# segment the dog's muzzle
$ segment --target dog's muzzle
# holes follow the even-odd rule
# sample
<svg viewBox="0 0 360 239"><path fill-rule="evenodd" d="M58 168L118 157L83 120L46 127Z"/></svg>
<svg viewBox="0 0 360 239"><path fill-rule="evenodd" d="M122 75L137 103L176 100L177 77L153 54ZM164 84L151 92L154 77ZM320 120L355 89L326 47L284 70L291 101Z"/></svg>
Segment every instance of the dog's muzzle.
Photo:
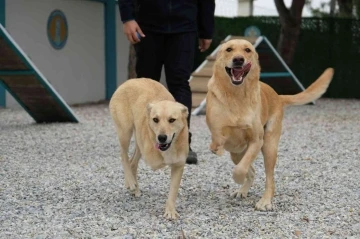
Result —
<svg viewBox="0 0 360 239"><path fill-rule="evenodd" d="M231 68L229 67L225 67L225 69L231 80L232 84L237 85L241 85L244 81L245 78L249 72L251 68L251 62L249 62L246 64L237 64L234 62Z"/></svg>
<svg viewBox="0 0 360 239"><path fill-rule="evenodd" d="M170 148L171 145L175 135L175 133L174 133L172 138L170 142L168 143L161 143L157 142L155 145L155 148L161 150L161 151L165 151Z"/></svg>

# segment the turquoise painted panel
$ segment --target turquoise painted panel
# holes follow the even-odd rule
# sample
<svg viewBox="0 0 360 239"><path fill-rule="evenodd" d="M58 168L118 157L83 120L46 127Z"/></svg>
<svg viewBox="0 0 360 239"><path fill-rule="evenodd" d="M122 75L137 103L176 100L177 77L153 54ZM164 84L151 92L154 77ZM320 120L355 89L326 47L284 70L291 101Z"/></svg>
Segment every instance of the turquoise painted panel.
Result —
<svg viewBox="0 0 360 239"><path fill-rule="evenodd" d="M4 28L5 26L5 0L0 0L0 23ZM5 107L6 105L6 91L4 87L0 84L0 107ZM1 78L0 80L1 82Z"/></svg>
<svg viewBox="0 0 360 239"><path fill-rule="evenodd" d="M107 101L111 98L117 87L117 73L116 64L117 60L116 53L116 0L107 0L104 6L105 26L105 87L106 91L105 94Z"/></svg>

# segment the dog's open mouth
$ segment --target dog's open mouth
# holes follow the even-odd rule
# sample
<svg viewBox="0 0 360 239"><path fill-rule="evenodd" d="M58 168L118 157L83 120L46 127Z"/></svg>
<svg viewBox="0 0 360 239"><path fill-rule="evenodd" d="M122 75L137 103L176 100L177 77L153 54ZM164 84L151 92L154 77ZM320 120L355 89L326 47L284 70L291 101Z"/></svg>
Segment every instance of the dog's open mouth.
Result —
<svg viewBox="0 0 360 239"><path fill-rule="evenodd" d="M251 68L251 62L248 63L240 67L232 67L234 68L225 67L225 69L231 79L231 81L234 85L238 85L242 84L245 78L249 72Z"/></svg>
<svg viewBox="0 0 360 239"><path fill-rule="evenodd" d="M166 151L171 145L172 142L171 142L167 144L162 144L156 143L156 146L155 147L160 150L162 151Z"/></svg>
<svg viewBox="0 0 360 239"><path fill-rule="evenodd" d="M174 133L173 136L171 140L171 142L167 143L156 143L155 148L161 150L161 151L165 151L170 148L171 145L174 137L175 135Z"/></svg>

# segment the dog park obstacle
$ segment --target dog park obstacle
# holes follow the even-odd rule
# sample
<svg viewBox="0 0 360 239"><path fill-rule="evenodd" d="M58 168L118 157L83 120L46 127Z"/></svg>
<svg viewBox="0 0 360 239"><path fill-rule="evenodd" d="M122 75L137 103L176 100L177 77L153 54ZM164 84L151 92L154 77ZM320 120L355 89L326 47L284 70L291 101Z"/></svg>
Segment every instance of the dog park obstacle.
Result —
<svg viewBox="0 0 360 239"><path fill-rule="evenodd" d="M269 85L279 94L290 94L290 95L299 93L305 89L301 83L284 61L270 42L265 36L254 37L232 36L230 35L225 38L223 42L233 39L243 39L247 40L253 44L259 56L259 60L261 68L260 80ZM198 115L205 109L206 103L207 84L209 79L212 77L212 70L216 57L216 55L220 47L219 45L206 59L192 74L189 80L193 94L192 95L192 115Z"/></svg>
<svg viewBox="0 0 360 239"><path fill-rule="evenodd" d="M66 122L79 122L77 118L71 109L29 58L0 23L0 83L17 101L37 123Z"/></svg>

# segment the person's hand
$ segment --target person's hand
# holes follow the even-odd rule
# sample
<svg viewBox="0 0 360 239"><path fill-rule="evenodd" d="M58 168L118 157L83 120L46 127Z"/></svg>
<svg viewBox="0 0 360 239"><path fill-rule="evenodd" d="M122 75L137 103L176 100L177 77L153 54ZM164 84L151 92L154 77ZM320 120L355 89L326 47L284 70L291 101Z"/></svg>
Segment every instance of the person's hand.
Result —
<svg viewBox="0 0 360 239"><path fill-rule="evenodd" d="M140 42L140 40L137 34L138 33L141 37L145 37L141 29L135 20L131 20L126 22L123 24L123 29L124 33L127 37L130 43L135 44L139 42Z"/></svg>
<svg viewBox="0 0 360 239"><path fill-rule="evenodd" d="M204 52L205 51L210 47L212 40L213 39L199 39L199 48L200 52Z"/></svg>

